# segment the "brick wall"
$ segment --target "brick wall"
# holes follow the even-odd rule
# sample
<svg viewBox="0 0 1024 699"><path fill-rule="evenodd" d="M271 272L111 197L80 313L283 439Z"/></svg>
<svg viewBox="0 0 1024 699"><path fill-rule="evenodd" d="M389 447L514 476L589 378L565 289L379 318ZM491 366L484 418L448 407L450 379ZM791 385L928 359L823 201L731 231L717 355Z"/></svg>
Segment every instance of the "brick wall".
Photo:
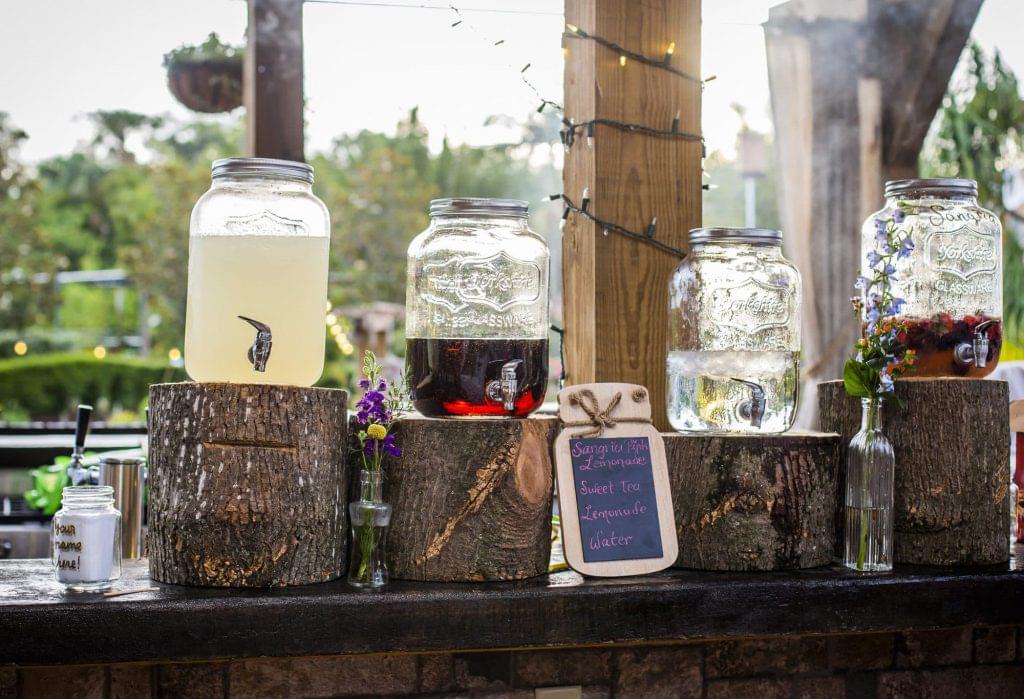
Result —
<svg viewBox="0 0 1024 699"><path fill-rule="evenodd" d="M281 659L267 658L195 663L0 668L0 699L23 697L101 698L154 697L224 698L229 697L423 696L531 699L537 687L580 685L586 698L619 697L784 698L935 697L994 699L1024 697L1024 627L1000 626L892 633L736 640L668 645L411 655L325 656Z"/></svg>

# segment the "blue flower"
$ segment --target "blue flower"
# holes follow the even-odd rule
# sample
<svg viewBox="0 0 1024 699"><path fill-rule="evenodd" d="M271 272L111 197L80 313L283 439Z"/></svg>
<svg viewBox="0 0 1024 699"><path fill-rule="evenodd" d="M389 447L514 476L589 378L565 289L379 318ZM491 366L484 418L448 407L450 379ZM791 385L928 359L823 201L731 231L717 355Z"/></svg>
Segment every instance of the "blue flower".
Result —
<svg viewBox="0 0 1024 699"><path fill-rule="evenodd" d="M854 286L858 289L866 289L870 285L871 281L870 279L864 276L859 276L856 281Z"/></svg>
<svg viewBox="0 0 1024 699"><path fill-rule="evenodd" d="M894 265L890 263L886 263L882 272L891 279L895 277L891 275L895 275L896 269Z"/></svg>
<svg viewBox="0 0 1024 699"><path fill-rule="evenodd" d="M867 255L867 259L871 268L874 269L882 260L882 256L878 252L874 251L870 251Z"/></svg>
<svg viewBox="0 0 1024 699"><path fill-rule="evenodd" d="M893 219L896 224L902 224L905 219L905 212L901 209L897 208L893 215Z"/></svg>
<svg viewBox="0 0 1024 699"><path fill-rule="evenodd" d="M905 299L898 297L894 297L891 303L891 309L890 314L898 314L906 303Z"/></svg>
<svg viewBox="0 0 1024 699"><path fill-rule="evenodd" d="M882 371L884 372L880 372L880 388L881 392L886 393L894 392L894 384L893 377L889 373Z"/></svg>
<svg viewBox="0 0 1024 699"><path fill-rule="evenodd" d="M903 259L909 257L914 249L914 244L909 236L904 238L897 254L898 259Z"/></svg>

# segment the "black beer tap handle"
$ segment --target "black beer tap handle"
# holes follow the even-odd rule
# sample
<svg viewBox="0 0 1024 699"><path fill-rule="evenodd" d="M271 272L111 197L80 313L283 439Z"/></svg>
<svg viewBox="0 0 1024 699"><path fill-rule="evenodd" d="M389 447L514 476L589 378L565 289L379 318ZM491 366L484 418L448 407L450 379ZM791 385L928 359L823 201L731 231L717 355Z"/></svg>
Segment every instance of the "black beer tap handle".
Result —
<svg viewBox="0 0 1024 699"><path fill-rule="evenodd" d="M75 435L75 449L80 452L84 447L87 435L93 407L89 405L79 405L77 411L77 419Z"/></svg>

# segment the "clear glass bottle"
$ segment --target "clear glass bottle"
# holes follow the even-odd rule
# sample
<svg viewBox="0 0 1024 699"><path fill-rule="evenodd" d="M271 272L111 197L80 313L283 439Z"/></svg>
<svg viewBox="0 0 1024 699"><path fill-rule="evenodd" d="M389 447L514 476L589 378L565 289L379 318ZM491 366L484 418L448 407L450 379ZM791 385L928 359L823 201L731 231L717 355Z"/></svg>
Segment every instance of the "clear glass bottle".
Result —
<svg viewBox="0 0 1024 699"><path fill-rule="evenodd" d="M548 374L548 298L549 250L543 238L529 229L527 202L497 199L449 198L431 202L431 226L413 240L408 250L407 287L407 361L414 407L422 414L432 416L488 417L524 417L540 406L544 399Z"/></svg>
<svg viewBox="0 0 1024 699"><path fill-rule="evenodd" d="M852 439L848 447L845 502L844 566L861 572L886 572L893 568L893 512L895 459L893 447L883 432L882 404L879 398L862 399L862 428Z"/></svg>
<svg viewBox="0 0 1024 699"><path fill-rule="evenodd" d="M703 228L690 231L690 253L676 270L670 283L668 371L668 418L678 431L779 433L791 428L796 413L800 358L800 274L781 252L781 232L767 229Z"/></svg>
<svg viewBox="0 0 1024 699"><path fill-rule="evenodd" d="M194 381L211 382L261 383L308 386L318 381L324 365L325 315L330 227L328 210L312 192L313 170L305 163L255 158L232 158L213 162L211 188L196 204L191 217L185 348L185 368Z"/></svg>
<svg viewBox="0 0 1024 699"><path fill-rule="evenodd" d="M1002 339L1002 228L997 216L977 205L977 182L963 179L910 179L886 182L886 206L868 218L862 229L863 276L870 276L866 254L876 249L877 221L894 222L900 232L909 232L913 247L909 254L896 260L894 294L906 301L897 317L908 327L901 339L918 355L910 376L966 376L980 378L992 372L999 361Z"/></svg>
<svg viewBox="0 0 1024 699"><path fill-rule="evenodd" d="M383 586L389 581L385 558L385 540L392 510L391 506L383 501L383 473L364 469L360 473L360 499L349 504L350 523L352 534L348 583L356 587L375 588Z"/></svg>
<svg viewBox="0 0 1024 699"><path fill-rule="evenodd" d="M52 521L52 562L56 579L70 589L76 591L96 591L108 589L121 575L121 514L114 506L113 487L85 485L64 487L62 494L62 507L54 515Z"/></svg>

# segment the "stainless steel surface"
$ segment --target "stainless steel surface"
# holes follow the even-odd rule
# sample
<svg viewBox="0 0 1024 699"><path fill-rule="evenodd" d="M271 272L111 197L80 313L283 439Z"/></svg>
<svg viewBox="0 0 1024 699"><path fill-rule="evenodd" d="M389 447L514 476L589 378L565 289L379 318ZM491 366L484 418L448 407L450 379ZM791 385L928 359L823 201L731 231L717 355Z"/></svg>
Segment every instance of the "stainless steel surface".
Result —
<svg viewBox="0 0 1024 699"><path fill-rule="evenodd" d="M0 524L0 559L50 558L50 526L38 523L25 523L23 524Z"/></svg>
<svg viewBox="0 0 1024 699"><path fill-rule="evenodd" d="M885 196L888 198L901 195L916 194L926 194L968 196L977 196L977 184L975 180L954 178L915 178L889 181L885 185Z"/></svg>
<svg viewBox="0 0 1024 699"><path fill-rule="evenodd" d="M305 163L293 161L263 158L226 158L213 161L211 175L213 180L222 177L262 177L291 179L311 183L313 182L313 168Z"/></svg>
<svg viewBox="0 0 1024 699"><path fill-rule="evenodd" d="M688 239L690 244L725 242L743 243L758 245L781 245L782 239L782 234L779 230L758 228L706 227L689 230Z"/></svg>
<svg viewBox="0 0 1024 699"><path fill-rule="evenodd" d="M121 535L122 557L126 559L139 558L143 556L143 532L142 523L144 488L144 460L139 457L126 455L122 456L106 456L102 458L99 467L99 484L113 487L114 505L121 513Z"/></svg>
<svg viewBox="0 0 1024 699"><path fill-rule="evenodd" d="M528 213L528 202L520 200L487 198L442 198L432 200L430 206L430 217L441 216L480 215L506 217L526 217Z"/></svg>

